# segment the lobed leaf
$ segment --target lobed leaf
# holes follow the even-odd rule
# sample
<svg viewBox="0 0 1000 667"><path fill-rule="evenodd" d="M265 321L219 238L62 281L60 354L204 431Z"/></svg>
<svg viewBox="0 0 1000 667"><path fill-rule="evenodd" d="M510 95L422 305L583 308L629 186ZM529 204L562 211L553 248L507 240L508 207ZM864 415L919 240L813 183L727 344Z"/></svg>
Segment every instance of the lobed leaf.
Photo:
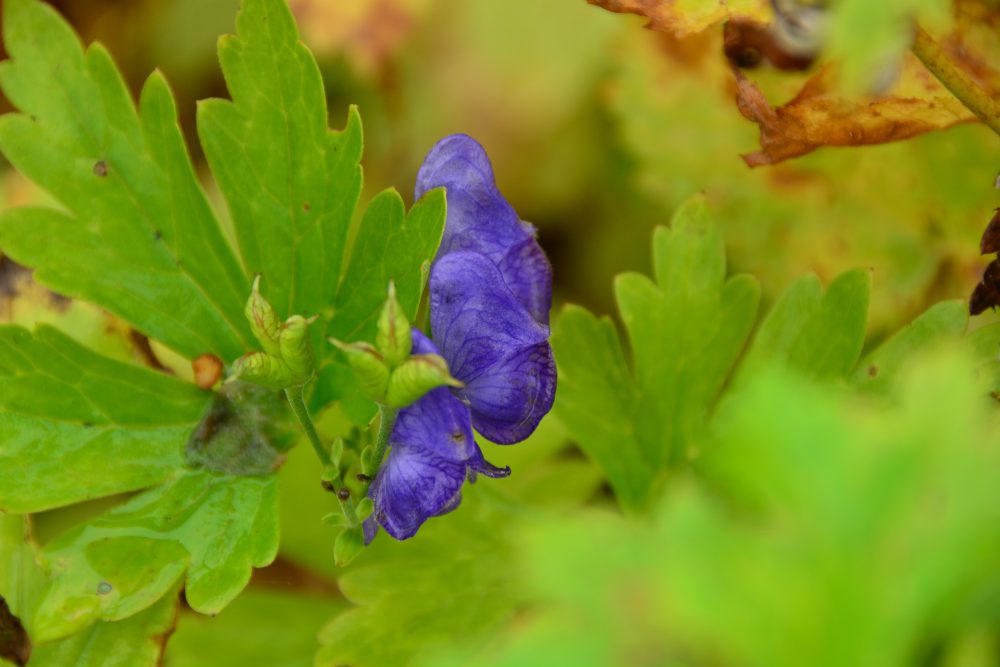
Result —
<svg viewBox="0 0 1000 667"><path fill-rule="evenodd" d="M14 209L0 215L0 248L22 263L35 268L37 280L60 293L92 301L127 320L139 330L191 358L209 352L228 359L240 355L251 339L241 308L250 285L227 244L193 170L178 126L173 98L162 75L154 72L143 87L138 112L108 53L97 44L84 51L73 32L51 7L35 0L13 0L3 4L3 35L11 59L0 64L0 86L21 113L0 116L0 149L18 170L49 192L65 209L30 207Z"/></svg>
<svg viewBox="0 0 1000 667"><path fill-rule="evenodd" d="M42 553L51 582L41 597L32 625L39 640L50 640L78 632L94 620L117 621L142 611L167 594L183 577L187 602L194 610L208 614L219 613L248 583L252 567L268 565L276 556L278 541L276 476L236 477L205 471L182 471L166 484L139 495L48 544Z"/></svg>
<svg viewBox="0 0 1000 667"><path fill-rule="evenodd" d="M97 355L50 327L42 326L33 333L16 326L0 326L0 508L9 512L34 512L108 495L137 490L163 482L184 462L184 444L208 407L210 394L169 376Z"/></svg>

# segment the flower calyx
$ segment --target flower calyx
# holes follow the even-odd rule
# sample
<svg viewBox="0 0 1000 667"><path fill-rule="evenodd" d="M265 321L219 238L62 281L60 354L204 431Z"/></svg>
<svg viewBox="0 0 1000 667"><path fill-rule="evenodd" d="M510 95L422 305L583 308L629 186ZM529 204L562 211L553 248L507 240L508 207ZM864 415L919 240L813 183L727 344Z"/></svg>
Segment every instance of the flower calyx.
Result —
<svg viewBox="0 0 1000 667"><path fill-rule="evenodd" d="M332 338L328 340L342 352L364 395L379 404L394 408L401 408L412 404L432 389L443 386L462 387L463 383L451 376L444 358L436 354L419 354L411 355L413 331L409 321L397 300L394 284L390 282L386 301L381 311L375 338L375 345L365 342L345 343Z"/></svg>
<svg viewBox="0 0 1000 667"><path fill-rule="evenodd" d="M315 358L308 327L317 317L307 318L300 315L292 315L282 324L271 305L261 294L259 289L260 279L259 274L254 281L251 293L244 310L252 332L262 347L262 351L248 353L235 361L228 381L239 379L273 389L279 390L303 386L311 380L315 372Z"/></svg>

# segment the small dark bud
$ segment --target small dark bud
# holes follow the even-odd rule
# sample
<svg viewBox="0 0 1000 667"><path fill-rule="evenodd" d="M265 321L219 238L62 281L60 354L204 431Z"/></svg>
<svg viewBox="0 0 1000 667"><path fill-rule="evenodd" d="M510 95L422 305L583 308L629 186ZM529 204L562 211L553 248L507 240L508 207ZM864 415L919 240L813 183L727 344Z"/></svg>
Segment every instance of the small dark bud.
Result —
<svg viewBox="0 0 1000 667"><path fill-rule="evenodd" d="M336 491L336 488L331 480L323 479L321 482L321 487L326 491L331 493Z"/></svg>
<svg viewBox="0 0 1000 667"><path fill-rule="evenodd" d="M103 160L99 160L94 164L93 171L94 175L102 178L107 176L108 170L106 162Z"/></svg>
<svg viewBox="0 0 1000 667"><path fill-rule="evenodd" d="M372 481L372 479L369 475L362 473L357 473L356 478L360 481L364 483L367 483Z"/></svg>
<svg viewBox="0 0 1000 667"><path fill-rule="evenodd" d="M350 497L350 491L345 487L337 490L337 497L342 501L347 501Z"/></svg>

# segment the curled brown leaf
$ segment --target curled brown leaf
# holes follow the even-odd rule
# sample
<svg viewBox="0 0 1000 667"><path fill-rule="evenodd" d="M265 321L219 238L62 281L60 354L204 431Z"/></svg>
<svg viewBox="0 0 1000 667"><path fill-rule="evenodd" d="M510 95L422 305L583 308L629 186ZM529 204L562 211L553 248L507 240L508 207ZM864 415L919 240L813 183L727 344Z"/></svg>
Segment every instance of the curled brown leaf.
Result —
<svg viewBox="0 0 1000 667"><path fill-rule="evenodd" d="M700 0L696 2L689 0L587 0L590 4L598 6L615 13L629 13L644 16L650 20L648 27L654 30L669 33L677 37L683 37L700 32L709 27L731 18L737 18L753 21L769 21L771 17L771 6L769 0L714 0L707 2Z"/></svg>
<svg viewBox="0 0 1000 667"><path fill-rule="evenodd" d="M760 126L760 150L741 156L750 167L772 164L806 154L822 146L863 146L898 141L974 119L973 115L935 81L921 76L914 70L909 78L914 81L919 80L920 91L907 93L905 88L899 88L892 94L870 99L851 100L840 97L834 86L833 71L827 66L809 79L798 94L790 102L778 107L772 107L759 88L741 73L736 71L737 103L742 114ZM906 66L909 70L921 66L909 57Z"/></svg>

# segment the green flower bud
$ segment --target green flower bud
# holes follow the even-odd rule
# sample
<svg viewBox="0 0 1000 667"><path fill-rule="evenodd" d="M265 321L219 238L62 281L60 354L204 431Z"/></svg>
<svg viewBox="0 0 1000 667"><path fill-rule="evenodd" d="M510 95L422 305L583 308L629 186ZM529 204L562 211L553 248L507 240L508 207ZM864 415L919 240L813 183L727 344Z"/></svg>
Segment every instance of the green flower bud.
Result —
<svg viewBox="0 0 1000 667"><path fill-rule="evenodd" d="M279 358L263 352L253 352L242 356L233 363L231 376L226 381L230 382L239 379L273 389L279 390L292 385L294 378L288 366Z"/></svg>
<svg viewBox="0 0 1000 667"><path fill-rule="evenodd" d="M334 556L335 564L339 567L345 566L358 556L364 548L364 541L362 528L358 526L353 528L349 528L342 531L335 541L334 552Z"/></svg>
<svg viewBox="0 0 1000 667"><path fill-rule="evenodd" d="M372 499L365 496L358 504L356 510L359 521L363 521L369 517L372 513L374 508Z"/></svg>
<svg viewBox="0 0 1000 667"><path fill-rule="evenodd" d="M390 372L382 356L372 345L362 342L346 344L334 339L329 339L344 355L364 395L368 398L377 402L384 401L389 382Z"/></svg>
<svg viewBox="0 0 1000 667"><path fill-rule="evenodd" d="M401 408L410 405L432 389L442 386L463 387L462 383L450 375L446 361L439 355L429 354L413 355L394 370L389 380L386 402L390 407Z"/></svg>
<svg viewBox="0 0 1000 667"><path fill-rule="evenodd" d="M314 371L314 354L311 339L307 330L308 326L314 319L308 320L299 315L293 315L280 327L278 340L280 356L290 370L293 378L293 385L305 385L311 378Z"/></svg>
<svg viewBox="0 0 1000 667"><path fill-rule="evenodd" d="M412 347L411 328L408 320L396 298L394 283L390 282L388 292L388 296L379 317L376 334L376 345L391 370L402 363L409 357Z"/></svg>
<svg viewBox="0 0 1000 667"><path fill-rule="evenodd" d="M244 313L250 324L251 330L265 351L273 355L279 355L279 346L278 341L280 321L272 306L264 299L259 290L260 274L254 280L251 294L245 306Z"/></svg>

